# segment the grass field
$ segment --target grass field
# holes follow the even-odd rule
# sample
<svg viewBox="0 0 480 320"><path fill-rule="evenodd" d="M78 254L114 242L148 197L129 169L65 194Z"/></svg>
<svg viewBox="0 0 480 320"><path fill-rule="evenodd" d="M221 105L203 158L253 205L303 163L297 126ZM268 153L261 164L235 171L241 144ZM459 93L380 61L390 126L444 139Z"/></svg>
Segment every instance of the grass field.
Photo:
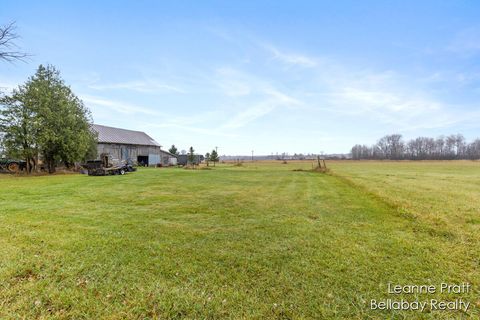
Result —
<svg viewBox="0 0 480 320"><path fill-rule="evenodd" d="M0 176L0 318L83 319L148 319L152 318L227 319L443 319L480 319L480 162L362 162L329 162L330 174L294 170L311 168L311 162L270 163L257 162L236 166L224 164L210 170L146 169L125 176L95 177L68 175L33 177ZM418 296L420 300L461 298L472 303L468 312L454 311L373 311L369 309L370 300L392 298L387 292L387 284L442 284L469 282L475 287L468 293L458 295L442 293ZM394 297L412 300L416 298L406 294Z"/></svg>

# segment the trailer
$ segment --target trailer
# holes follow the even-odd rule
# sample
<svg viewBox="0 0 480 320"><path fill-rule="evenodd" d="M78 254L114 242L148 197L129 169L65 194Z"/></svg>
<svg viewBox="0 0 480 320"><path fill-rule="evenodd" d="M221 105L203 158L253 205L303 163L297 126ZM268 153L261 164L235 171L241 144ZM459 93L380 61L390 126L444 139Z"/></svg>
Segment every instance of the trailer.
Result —
<svg viewBox="0 0 480 320"><path fill-rule="evenodd" d="M92 160L85 162L87 163L80 165L87 170L89 176L96 176L119 175L123 175L128 172L132 172L136 171L136 168L129 164L124 163L115 159L113 159L108 155L104 155L101 160Z"/></svg>

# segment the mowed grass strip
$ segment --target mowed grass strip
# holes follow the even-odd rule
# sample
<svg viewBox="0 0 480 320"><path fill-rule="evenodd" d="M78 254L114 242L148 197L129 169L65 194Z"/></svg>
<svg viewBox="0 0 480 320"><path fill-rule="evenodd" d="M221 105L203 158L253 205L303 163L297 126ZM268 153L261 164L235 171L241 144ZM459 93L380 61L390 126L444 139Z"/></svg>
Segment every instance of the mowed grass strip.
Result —
<svg viewBox="0 0 480 320"><path fill-rule="evenodd" d="M463 265L463 277L477 284L477 297L479 293L478 288L480 273L480 161L340 161L331 163L336 176L340 176L361 189L375 195L391 204L397 208L397 212L410 218L416 226L430 233L437 238L443 239L443 249L451 252L452 258L457 263Z"/></svg>
<svg viewBox="0 0 480 320"><path fill-rule="evenodd" d="M402 318L433 319L478 316L476 308L466 314L459 312L382 312L369 310L370 299L392 298L386 292L387 283L413 284L468 281L478 284L475 262L466 258L459 260L452 259L452 239L430 232L428 223L409 219L395 213L391 206L335 176L291 170L293 165L269 164L253 164L240 167L225 165L210 170L146 169L125 176L93 177L74 175L43 177L0 176L0 318L107 319L144 318L239 319L289 319L366 319ZM461 296L475 304L477 297L473 294ZM422 298L454 298L458 296L437 295Z"/></svg>

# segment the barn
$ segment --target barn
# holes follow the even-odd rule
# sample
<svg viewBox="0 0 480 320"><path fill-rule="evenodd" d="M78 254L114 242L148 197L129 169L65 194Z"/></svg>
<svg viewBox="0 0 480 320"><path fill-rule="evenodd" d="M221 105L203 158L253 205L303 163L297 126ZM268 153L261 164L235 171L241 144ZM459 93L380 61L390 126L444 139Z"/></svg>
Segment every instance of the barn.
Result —
<svg viewBox="0 0 480 320"><path fill-rule="evenodd" d="M135 164L142 165L155 166L160 165L165 166L177 164L177 159L175 155L161 149L161 145L143 131L136 131L118 128L95 124L93 124L92 129L97 135L98 139L97 150L97 156L99 159L106 155L110 155L114 158Z"/></svg>

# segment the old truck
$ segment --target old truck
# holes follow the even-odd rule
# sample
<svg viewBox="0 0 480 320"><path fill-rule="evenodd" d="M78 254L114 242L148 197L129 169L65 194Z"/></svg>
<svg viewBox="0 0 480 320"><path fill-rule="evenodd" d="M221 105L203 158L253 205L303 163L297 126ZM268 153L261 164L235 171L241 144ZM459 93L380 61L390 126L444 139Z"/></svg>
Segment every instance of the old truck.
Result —
<svg viewBox="0 0 480 320"><path fill-rule="evenodd" d="M136 171L136 169L131 165L118 160L119 159L114 159L109 155L102 155L100 160L92 160L88 161L84 164L82 164L82 167L85 168L90 176L95 176L118 175L123 175L128 172Z"/></svg>
<svg viewBox="0 0 480 320"><path fill-rule="evenodd" d="M3 172L16 173L22 171L26 169L26 163L24 160L20 160L4 158L0 158L0 171Z"/></svg>

